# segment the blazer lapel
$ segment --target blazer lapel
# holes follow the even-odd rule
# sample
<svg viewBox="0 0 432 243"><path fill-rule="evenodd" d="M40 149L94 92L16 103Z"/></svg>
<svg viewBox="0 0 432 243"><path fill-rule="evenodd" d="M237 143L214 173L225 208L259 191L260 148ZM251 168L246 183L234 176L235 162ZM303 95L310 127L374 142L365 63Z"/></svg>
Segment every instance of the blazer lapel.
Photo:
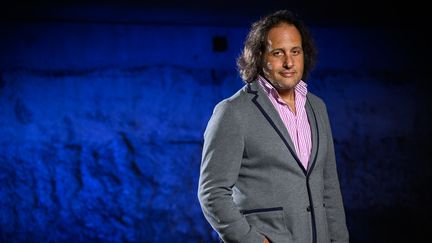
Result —
<svg viewBox="0 0 432 243"><path fill-rule="evenodd" d="M316 115L312 106L308 98L307 99L305 106L306 111L309 123L310 124L311 134L312 145L311 152L308 163L308 172L309 174L312 170L315 164L319 145L319 141L318 124Z"/></svg>
<svg viewBox="0 0 432 243"><path fill-rule="evenodd" d="M296 160L298 164L306 175L306 171L300 161L295 151L295 148L292 141L287 129L284 124L279 114L269 99L268 96L260 85L256 80L255 82L249 83L247 88L247 92L256 95L252 99L252 101L258 108L263 114L269 122L279 135L293 156Z"/></svg>

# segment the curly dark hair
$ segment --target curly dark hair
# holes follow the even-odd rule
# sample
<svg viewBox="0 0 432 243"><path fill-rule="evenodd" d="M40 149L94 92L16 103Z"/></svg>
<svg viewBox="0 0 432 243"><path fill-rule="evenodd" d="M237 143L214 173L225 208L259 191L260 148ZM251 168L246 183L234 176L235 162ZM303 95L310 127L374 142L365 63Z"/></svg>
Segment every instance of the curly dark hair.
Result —
<svg viewBox="0 0 432 243"><path fill-rule="evenodd" d="M303 21L298 18L296 14L288 10L279 10L264 17L252 24L251 29L246 38L243 51L237 59L237 65L241 78L247 83L252 82L258 78L258 75L263 75L262 66L262 60L266 45L266 41L268 33L272 28L282 23L292 24L298 29L302 38L302 46L304 54L304 70L302 80L306 81L308 75L315 65L317 54L317 50L315 46L314 41Z"/></svg>

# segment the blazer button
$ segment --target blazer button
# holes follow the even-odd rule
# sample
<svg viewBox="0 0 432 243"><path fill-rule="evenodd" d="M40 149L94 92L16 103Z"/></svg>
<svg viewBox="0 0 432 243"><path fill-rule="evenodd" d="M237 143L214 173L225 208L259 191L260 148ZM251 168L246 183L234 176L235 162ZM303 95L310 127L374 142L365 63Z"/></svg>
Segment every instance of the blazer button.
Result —
<svg viewBox="0 0 432 243"><path fill-rule="evenodd" d="M311 209L310 205L309 206L308 205L306 209L309 213L311 210Z"/></svg>

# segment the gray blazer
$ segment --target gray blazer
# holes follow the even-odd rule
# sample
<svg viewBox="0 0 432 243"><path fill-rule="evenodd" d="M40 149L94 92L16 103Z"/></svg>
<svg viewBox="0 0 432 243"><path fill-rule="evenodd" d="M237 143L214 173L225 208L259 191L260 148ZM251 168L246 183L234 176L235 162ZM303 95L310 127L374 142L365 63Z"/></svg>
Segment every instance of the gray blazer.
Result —
<svg viewBox="0 0 432 243"><path fill-rule="evenodd" d="M306 109L311 129L312 139L312 149L307 172L302 166L297 156L288 132L275 108L260 85L256 81L246 85L234 95L217 104L204 134L204 141L198 191L198 197L205 217L224 242L262 243L265 235L271 242L292 243L309 243L348 242L349 238L345 220L345 215L338 177L331 129L325 104L321 99L311 93L307 95Z"/></svg>

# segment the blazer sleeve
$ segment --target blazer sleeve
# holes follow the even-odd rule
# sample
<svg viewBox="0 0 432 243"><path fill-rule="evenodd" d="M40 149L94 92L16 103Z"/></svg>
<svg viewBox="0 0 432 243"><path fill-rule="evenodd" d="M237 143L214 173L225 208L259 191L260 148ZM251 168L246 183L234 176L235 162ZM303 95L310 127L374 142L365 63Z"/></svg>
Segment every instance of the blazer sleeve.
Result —
<svg viewBox="0 0 432 243"><path fill-rule="evenodd" d="M223 241L228 242L262 243L265 237L260 234L252 227L251 227L234 202L232 195L233 191L232 189L236 182L241 165L244 148L244 139L243 130L241 124L239 111L232 108L233 104L230 101L226 100L218 104L215 108L204 133L204 140L198 190L198 197L203 213L207 220Z"/></svg>
<svg viewBox="0 0 432 243"><path fill-rule="evenodd" d="M346 223L345 213L343 203L338 176L337 169L334 146L331 126L329 120L327 110L324 103L324 120L326 129L328 136L328 150L327 155L326 164L324 168L324 201L329 229L330 241L340 243L349 243L349 236L347 228Z"/></svg>

